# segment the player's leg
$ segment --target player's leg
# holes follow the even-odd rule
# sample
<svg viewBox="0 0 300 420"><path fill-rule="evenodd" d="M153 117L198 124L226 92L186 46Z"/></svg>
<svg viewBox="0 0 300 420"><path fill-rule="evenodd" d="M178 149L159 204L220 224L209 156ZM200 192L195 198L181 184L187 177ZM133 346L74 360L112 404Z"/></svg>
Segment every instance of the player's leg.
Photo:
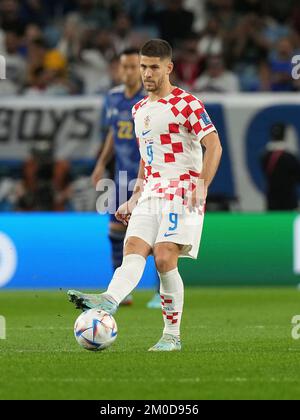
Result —
<svg viewBox="0 0 300 420"><path fill-rule="evenodd" d="M138 284L142 276L145 266L147 257L152 251L153 246L157 236L158 228L158 223L156 214L150 213L147 202L137 206L134 210L130 219L125 239L124 254L122 265L115 271L112 279L106 292L98 295L86 295L71 289L68 293L70 301L74 303L76 307L84 310L97 307L112 313L116 311L119 304Z"/></svg>
<svg viewBox="0 0 300 420"><path fill-rule="evenodd" d="M122 264L115 272L106 292L103 295L113 299L114 302L118 305L122 302L124 298L130 294L135 289L142 277L146 264L146 260L152 249L150 245L142 239L138 237L131 236L126 241L124 248L124 255Z"/></svg>
<svg viewBox="0 0 300 420"><path fill-rule="evenodd" d="M112 257L113 273L121 266L123 259L124 240L126 235L126 227L115 219L114 215L111 215L111 219L109 227L109 238L111 245ZM133 298L131 294L124 298L124 300L120 303L123 305L131 305L133 302Z"/></svg>
<svg viewBox="0 0 300 420"><path fill-rule="evenodd" d="M154 256L156 265L160 278L160 292L164 323L163 336L156 345L149 349L149 351L173 351L181 349L180 338L180 325L183 308L184 292L183 282L177 268L179 255L181 246L170 242L164 242L162 243L156 243L154 247Z"/></svg>
<svg viewBox="0 0 300 420"><path fill-rule="evenodd" d="M121 266L123 258L124 239L126 234L126 227L122 224L116 220L113 214L111 214L110 217L109 234L109 238L111 245L112 258L113 272L115 272L117 268ZM68 293L71 302L73 302L78 309L82 309L84 310L93 308L99 304L99 294L95 294L83 293L79 291L74 290L70 290ZM132 303L132 296L126 296L123 302L126 305Z"/></svg>
<svg viewBox="0 0 300 420"><path fill-rule="evenodd" d="M161 280L161 287L162 305L165 324L164 334L161 340L150 350L155 351L168 351L176 349L180 349L180 342L178 339L180 332L180 325L183 307L183 283L177 268L177 263L178 257L188 257L196 259L198 252L201 238L204 216L204 211L189 212L186 208L166 205L163 209L159 230L154 249L154 253L156 257L156 263ZM168 242L171 245L167 246Z"/></svg>
<svg viewBox="0 0 300 420"><path fill-rule="evenodd" d="M138 284L143 274L147 257L151 252L151 246L140 238L136 237L129 237L124 248L124 255L121 266L117 268L107 289L104 293L95 295L81 293L77 291L71 290L68 293L70 301L73 302L78 309L86 310L93 308L99 308L111 314L114 314L120 304L134 289Z"/></svg>

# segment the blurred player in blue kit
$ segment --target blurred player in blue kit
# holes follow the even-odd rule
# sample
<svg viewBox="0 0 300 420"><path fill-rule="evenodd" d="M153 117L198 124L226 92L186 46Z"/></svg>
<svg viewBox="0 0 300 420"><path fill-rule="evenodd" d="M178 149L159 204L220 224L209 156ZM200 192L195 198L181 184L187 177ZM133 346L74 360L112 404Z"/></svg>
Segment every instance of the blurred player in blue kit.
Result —
<svg viewBox="0 0 300 420"><path fill-rule="evenodd" d="M134 123L132 117L132 107L138 102L145 97L140 74L139 51L135 49L127 49L120 56L120 74L123 84L110 90L106 96L102 116L102 128L106 136L103 148L92 175L92 180L95 187L104 176L106 168L113 157L115 157L115 168L114 179L116 186L116 209L121 204L128 200L128 186L131 181L136 179L138 175L140 159L139 149L134 130ZM109 237L111 243L113 268L114 272L122 264L124 240L126 232L126 227L116 219L114 214L110 214ZM160 294L157 292L148 304L148 308L160 308ZM128 295L122 302L128 305L132 303L132 296ZM121 202L119 194L121 189ZM156 283L159 284L158 278Z"/></svg>

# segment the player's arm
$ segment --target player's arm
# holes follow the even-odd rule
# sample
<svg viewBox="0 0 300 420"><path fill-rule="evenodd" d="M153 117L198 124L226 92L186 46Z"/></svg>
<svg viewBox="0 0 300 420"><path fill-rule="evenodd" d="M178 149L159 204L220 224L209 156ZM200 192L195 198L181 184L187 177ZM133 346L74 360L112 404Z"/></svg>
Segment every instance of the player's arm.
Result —
<svg viewBox="0 0 300 420"><path fill-rule="evenodd" d="M143 190L144 173L145 169L145 165L143 159L141 159L140 162L138 174L136 183L131 197L129 201L135 206L141 195Z"/></svg>
<svg viewBox="0 0 300 420"><path fill-rule="evenodd" d="M107 135L105 140L103 149L99 157L96 165L94 170L92 174L92 182L95 187L96 187L97 183L102 179L107 165L110 161L113 156L114 152L113 130L111 129L110 128Z"/></svg>
<svg viewBox="0 0 300 420"><path fill-rule="evenodd" d="M203 179L205 188L208 189L215 176L216 173L219 166L222 154L222 148L220 140L217 132L212 132L203 138L201 142L204 147L205 147L205 151L203 163L203 167L201 175L201 179Z"/></svg>
<svg viewBox="0 0 300 420"><path fill-rule="evenodd" d="M191 207L198 207L205 202L207 196L207 192L210 185L214 178L220 163L221 158L222 154L222 148L220 140L217 132L212 132L205 136L201 141L202 145L205 147L205 151L203 163L203 168L201 174L199 178L198 185L195 191L192 196L192 200Z"/></svg>
<svg viewBox="0 0 300 420"><path fill-rule="evenodd" d="M144 170L145 164L144 166L144 162L141 158L140 162L138 174L137 179L131 198L125 203L120 206L115 214L116 219L123 223L125 225L127 225L130 218L130 216L138 201L141 195L143 190Z"/></svg>

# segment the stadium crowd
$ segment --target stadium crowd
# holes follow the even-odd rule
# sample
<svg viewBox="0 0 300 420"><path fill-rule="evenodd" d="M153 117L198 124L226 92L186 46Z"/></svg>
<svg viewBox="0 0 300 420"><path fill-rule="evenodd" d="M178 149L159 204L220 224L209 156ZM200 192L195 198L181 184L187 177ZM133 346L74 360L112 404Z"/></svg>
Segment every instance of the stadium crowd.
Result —
<svg viewBox="0 0 300 420"><path fill-rule="evenodd" d="M0 95L53 95L94 94L106 92L109 88L119 83L118 64L118 54L128 46L139 47L150 37L160 37L169 41L175 49L175 64L174 81L183 87L197 91L222 92L289 91L300 91L300 83L291 78L291 57L300 52L300 3L296 0L171 0L51 0L0 0L0 54L6 57L7 65L7 80L0 85Z"/></svg>
<svg viewBox="0 0 300 420"><path fill-rule="evenodd" d="M27 97L105 94L111 88L120 83L119 54L128 47L139 48L150 38L160 37L169 41L174 49L174 61L173 84L194 92L232 93L237 92L300 92L300 81L292 78L292 57L300 53L300 0L62 0L0 0L0 54L6 58L6 80L0 80L0 97L12 96ZM65 210L94 210L96 196L90 181L91 166L77 168L67 160L55 161L52 139L37 138L31 148L27 161L15 167L2 163L0 167L0 211ZM226 201L221 208L219 203L215 209L228 210L230 206Z"/></svg>

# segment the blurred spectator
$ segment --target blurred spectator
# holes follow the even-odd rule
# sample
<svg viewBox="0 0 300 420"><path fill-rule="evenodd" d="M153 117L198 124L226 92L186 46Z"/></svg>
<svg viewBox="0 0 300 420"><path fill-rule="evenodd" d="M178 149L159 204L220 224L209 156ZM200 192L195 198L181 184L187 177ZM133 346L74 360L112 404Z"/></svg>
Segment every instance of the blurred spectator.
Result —
<svg viewBox="0 0 300 420"><path fill-rule="evenodd" d="M300 163L299 159L289 152L286 145L285 136L286 127L283 123L273 124L271 131L271 140L267 145L267 147L261 159L262 169L266 179L267 185L267 210L282 211L296 210L298 206L297 187L300 183Z"/></svg>
<svg viewBox="0 0 300 420"><path fill-rule="evenodd" d="M293 7L291 19L294 30L295 29L299 36L300 36L300 4L298 3L299 4L295 4L294 9Z"/></svg>
<svg viewBox="0 0 300 420"><path fill-rule="evenodd" d="M26 64L24 59L20 52L21 41L21 37L18 32L10 30L5 32L4 39L3 51L0 51L0 54L4 54L6 61L6 74L7 80L3 82L5 86L1 86L2 92L3 94L3 89L8 89L5 94L15 94L19 93L24 83L25 77L25 72Z"/></svg>
<svg viewBox="0 0 300 420"><path fill-rule="evenodd" d="M130 42L130 38L132 31L132 25L130 17L125 13L120 13L116 18L113 29L114 29L113 40L114 46L117 53L119 54L124 50L130 46L131 46Z"/></svg>
<svg viewBox="0 0 300 420"><path fill-rule="evenodd" d="M146 0L143 2L144 6L141 10L141 12L139 20L139 24L142 25L148 29L150 28L154 28L158 29L157 18L157 14L163 10L165 10L165 2L161 2L160 0ZM135 10L135 9L131 9L131 15L134 20ZM143 3L138 0L133 0L129 0L129 2L136 3L136 1L138 1L140 4ZM156 35L159 36L159 33Z"/></svg>
<svg viewBox="0 0 300 420"><path fill-rule="evenodd" d="M24 89L23 94L26 96L38 96L43 95L46 89L47 85L47 79L45 76L45 72L44 67L41 66L36 68L32 70L30 84Z"/></svg>
<svg viewBox="0 0 300 420"><path fill-rule="evenodd" d="M77 1L71 0L51 0L51 2L48 0L42 0L45 8L47 12L47 14L51 20L59 21L72 11L75 11L78 6L78 5Z"/></svg>
<svg viewBox="0 0 300 420"><path fill-rule="evenodd" d="M81 43L81 39L82 41L84 27L78 15L72 14L67 17L65 21L64 29L63 34L57 46L57 49L71 62L72 62L78 59L80 53Z"/></svg>
<svg viewBox="0 0 300 420"><path fill-rule="evenodd" d="M110 13L108 9L105 5L98 6L96 0L77 0L77 10L67 16L74 16L87 28L93 30L107 28L111 27L112 21Z"/></svg>
<svg viewBox="0 0 300 420"><path fill-rule="evenodd" d="M222 93L232 93L240 91L239 85L239 81L237 77L234 73L230 71L225 69L224 61L221 56L210 56L207 61L207 69L202 76L199 77L196 81L194 87L196 91L200 91Z"/></svg>
<svg viewBox="0 0 300 420"><path fill-rule="evenodd" d="M262 31L263 35L271 47L274 48L280 39L287 37L292 37L293 33L292 28L288 19L284 19L283 16L279 21L270 16L264 16L264 27Z"/></svg>
<svg viewBox="0 0 300 420"><path fill-rule="evenodd" d="M60 96L67 95L72 93L72 88L67 76L67 62L65 58L58 50L52 50L47 52L44 59L44 76L46 80L46 89L45 94L53 96Z"/></svg>
<svg viewBox="0 0 300 420"><path fill-rule="evenodd" d="M218 19L212 16L208 21L207 25L204 31L198 44L198 50L199 54L203 57L211 55L219 55L223 53L223 41L220 23Z"/></svg>
<svg viewBox="0 0 300 420"><path fill-rule="evenodd" d="M73 67L74 71L78 78L82 80L84 85L84 92L87 94L100 93L108 90L111 84L111 80L109 72L109 62L116 54L111 33L106 30L101 30L96 33L94 42L92 46L83 47L80 53L80 57L74 65Z"/></svg>
<svg viewBox="0 0 300 420"><path fill-rule="evenodd" d="M18 0L0 0L0 27L5 31L18 31L19 33L24 32L25 25L22 21L20 14L20 4Z"/></svg>
<svg viewBox="0 0 300 420"><path fill-rule="evenodd" d="M61 211L66 210L70 194L70 167L68 162L64 161L55 161L52 142L45 139L34 142L29 159L25 162L23 170L23 178L19 186L17 209L25 211Z"/></svg>
<svg viewBox="0 0 300 420"><path fill-rule="evenodd" d="M21 4L20 13L23 22L39 25L37 26L45 26L47 22L47 15L45 6L45 2L42 0L22 0Z"/></svg>
<svg viewBox="0 0 300 420"><path fill-rule="evenodd" d="M193 13L184 9L183 4L183 0L167 0L167 8L157 13L156 18L158 26L160 33L160 37L168 41L171 45L176 46L178 43L186 38L192 30L193 21L194 17Z"/></svg>
<svg viewBox="0 0 300 420"><path fill-rule="evenodd" d="M256 14L257 16L261 16L265 13L266 9L266 3L268 2L264 2L260 0L244 0L240 1L236 1L235 5L235 9L236 9L238 13L245 14Z"/></svg>
<svg viewBox="0 0 300 420"><path fill-rule="evenodd" d="M38 38L28 43L27 48L28 48L27 55L27 65L26 80L26 84L31 86L35 77L35 71L40 68L43 67L44 63L45 56L48 49L47 45L43 38Z"/></svg>
<svg viewBox="0 0 300 420"><path fill-rule="evenodd" d="M232 53L232 59L235 63L233 68L239 76L242 89L246 91L252 91L259 90L260 86L259 72L258 70L259 66L265 58L271 46L263 34L264 24L264 19L252 14L242 18L235 32L236 41Z"/></svg>
<svg viewBox="0 0 300 420"><path fill-rule="evenodd" d="M78 94L82 92L82 85L80 80L68 70L67 63L64 57L56 50L50 50L45 56L43 66L35 69L32 76L31 83L24 92L25 95L30 96L42 95L47 96L62 96Z"/></svg>
<svg viewBox="0 0 300 420"><path fill-rule="evenodd" d="M32 42L37 39L41 39L43 37L43 33L40 26L33 23L26 25L25 34L25 45L27 46Z"/></svg>
<svg viewBox="0 0 300 420"><path fill-rule="evenodd" d="M196 80L204 69L204 61L199 55L197 50L198 42L198 38L195 34L194 36L190 35L186 40L182 42L181 46L175 59L175 70L177 77L178 81L183 88L192 89Z"/></svg>
<svg viewBox="0 0 300 420"><path fill-rule="evenodd" d="M265 12L265 14L277 21L280 22L284 22L288 20L290 18L293 7L293 5L299 4L298 0L271 0L273 1L261 2L264 6Z"/></svg>
<svg viewBox="0 0 300 420"><path fill-rule="evenodd" d="M183 4L185 9L192 12L194 16L194 19L192 29L193 31L198 33L202 31L204 28L206 24L207 19L206 12L205 1L193 0L184 0Z"/></svg>
<svg viewBox="0 0 300 420"><path fill-rule="evenodd" d="M0 97L20 94L42 96L103 93L120 82L118 52L129 46L139 48L150 38L163 37L173 44L175 68L171 76L172 83L190 90L225 93L241 91L283 91L288 92L300 90L300 80L293 80L291 76L291 56L299 54L300 40L300 5L298 0L274 0L270 1L246 0L50 0L0 0L0 54L5 55L7 66L7 79L0 82ZM71 189L76 197L74 207L83 209L92 208L93 195L85 195L88 179L83 178L76 181L71 188L68 183L65 192L69 194ZM275 174L285 158L284 141L272 139L266 152L270 153L271 164L265 166L267 171L274 165ZM3 181L0 187L0 207L13 206L14 185L0 172ZM28 175L29 168L35 168L35 182L44 173L36 169L38 152L34 152L31 163L26 168L28 182L34 178ZM28 204L36 192L29 188L29 184L23 183L24 208L30 208ZM53 208L68 208L65 204L57 206L57 186L53 187ZM54 186L55 180L53 169L49 182ZM68 173L66 163L57 165ZM284 151L279 157L276 153L280 148ZM29 194L29 202L24 194L24 188ZM32 208L43 207L39 203Z"/></svg>
<svg viewBox="0 0 300 420"><path fill-rule="evenodd" d="M283 38L277 43L276 50L271 52L266 62L261 67L261 71L262 89L266 90L277 91L292 91L296 89L296 86L295 82L291 76L292 72L292 58L295 52L292 42L289 38Z"/></svg>
<svg viewBox="0 0 300 420"><path fill-rule="evenodd" d="M226 42L230 40L234 39L234 31L237 25L239 20L239 16L236 10L235 4L234 0L212 0L208 2L208 9L211 13L211 15L217 18L219 22L223 37Z"/></svg>
<svg viewBox="0 0 300 420"><path fill-rule="evenodd" d="M289 38L295 45L300 44L300 7L295 0L264 2L257 0L128 0L40 0L0 0L0 52L3 52L7 32L19 35L18 56L27 59L27 78L31 87L31 76L43 66L43 57L48 49L57 49L66 59L73 78L78 86L75 90L86 94L104 91L114 84L115 75L110 75L109 70L115 68L114 56L127 47L139 47L150 37L161 37L167 39L175 48L178 82L192 89L194 81L202 72L202 61L211 55L222 55L228 67L238 75L242 91L282 90L282 82L277 86L268 80L267 69L282 69L283 61L280 52L275 51L275 47L282 38ZM20 86L10 80L2 83L0 94L15 94L20 92ZM194 48L193 31L196 31L199 41L197 46L198 54L192 55ZM290 90L290 87L284 86L284 90Z"/></svg>
<svg viewBox="0 0 300 420"><path fill-rule="evenodd" d="M2 177L0 174L0 211L3 212L13 211L15 206L16 196L16 181L9 177Z"/></svg>

